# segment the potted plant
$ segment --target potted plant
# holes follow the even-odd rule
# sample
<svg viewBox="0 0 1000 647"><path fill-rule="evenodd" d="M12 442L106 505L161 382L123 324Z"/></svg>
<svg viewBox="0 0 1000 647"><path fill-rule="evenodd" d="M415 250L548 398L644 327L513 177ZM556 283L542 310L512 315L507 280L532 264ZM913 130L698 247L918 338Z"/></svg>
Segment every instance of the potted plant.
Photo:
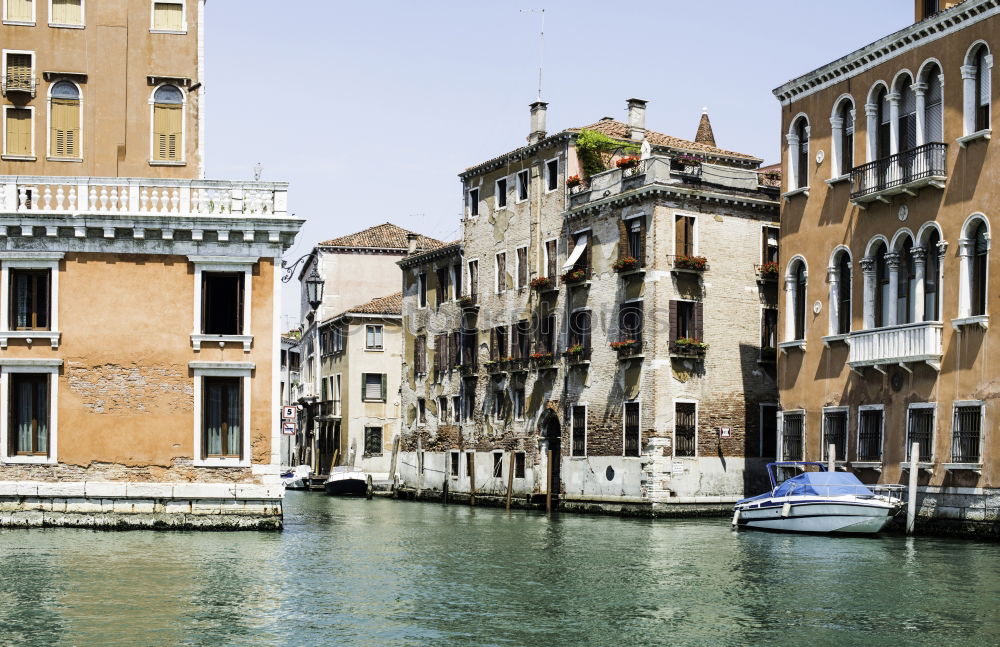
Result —
<svg viewBox="0 0 1000 647"><path fill-rule="evenodd" d="M621 355L626 354L630 354L639 348L640 344L637 340L631 338L623 340L611 342L610 347Z"/></svg>
<svg viewBox="0 0 1000 647"><path fill-rule="evenodd" d="M615 271L622 272L631 271L640 268L640 262L637 258L630 256L625 256L614 262L612 266Z"/></svg>
<svg viewBox="0 0 1000 647"><path fill-rule="evenodd" d="M622 169L634 168L639 165L640 159L637 157L631 156L619 158L616 162L617 168Z"/></svg>
<svg viewBox="0 0 1000 647"><path fill-rule="evenodd" d="M684 337L680 337L673 342L674 350L677 354L692 355L701 355L707 350L708 344L696 338Z"/></svg>
<svg viewBox="0 0 1000 647"><path fill-rule="evenodd" d="M586 269L581 268L577 268L564 273L561 277L561 281L564 283L573 283L581 281L585 279L587 275Z"/></svg>
<svg viewBox="0 0 1000 647"><path fill-rule="evenodd" d="M536 277L529 282L529 286L534 289L541 291L547 290L553 287L553 280L548 277Z"/></svg>
<svg viewBox="0 0 1000 647"><path fill-rule="evenodd" d="M585 345L577 343L569 346L566 350L566 356L572 359L577 359L583 356L586 350Z"/></svg>
<svg viewBox="0 0 1000 647"><path fill-rule="evenodd" d="M777 279L779 270L777 262L770 261L764 263L759 266L759 277L762 279Z"/></svg>
<svg viewBox="0 0 1000 647"><path fill-rule="evenodd" d="M469 307L475 305L477 299L472 295L464 295L458 298L458 304L462 307Z"/></svg>
<svg viewBox="0 0 1000 647"><path fill-rule="evenodd" d="M683 154L674 158L674 160L678 165L686 167L697 167L701 165L703 161L699 158L688 154Z"/></svg>
<svg viewBox="0 0 1000 647"><path fill-rule="evenodd" d="M573 175L567 179L566 183L569 188L574 188L581 185L582 181L580 175Z"/></svg>
<svg viewBox="0 0 1000 647"><path fill-rule="evenodd" d="M552 353L548 352L537 352L533 353L529 356L531 360L537 364L543 365L547 364L551 364L554 358Z"/></svg>
<svg viewBox="0 0 1000 647"><path fill-rule="evenodd" d="M707 268L707 259L702 256L697 256L677 255L674 260L674 269L680 269L698 271L705 271Z"/></svg>

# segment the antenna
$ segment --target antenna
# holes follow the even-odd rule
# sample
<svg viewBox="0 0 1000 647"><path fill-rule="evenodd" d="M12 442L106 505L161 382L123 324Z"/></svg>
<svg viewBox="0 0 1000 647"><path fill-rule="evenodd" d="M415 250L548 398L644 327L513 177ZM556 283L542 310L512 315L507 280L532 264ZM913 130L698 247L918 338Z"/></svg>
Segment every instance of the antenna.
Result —
<svg viewBox="0 0 1000 647"><path fill-rule="evenodd" d="M539 50L539 75L538 82L537 101L541 101L542 95L542 79L544 55L544 34L545 8L539 9L523 9L519 11L522 13L536 13L540 14Z"/></svg>

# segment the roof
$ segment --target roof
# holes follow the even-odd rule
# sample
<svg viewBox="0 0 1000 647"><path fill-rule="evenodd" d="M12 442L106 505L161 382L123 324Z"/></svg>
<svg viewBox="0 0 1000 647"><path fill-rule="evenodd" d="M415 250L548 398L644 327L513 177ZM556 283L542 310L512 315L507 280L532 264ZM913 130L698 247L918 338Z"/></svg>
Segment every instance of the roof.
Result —
<svg viewBox="0 0 1000 647"><path fill-rule="evenodd" d="M364 304L356 306L350 308L339 316L350 314L387 315L401 315L402 311L402 292L398 292L393 294L374 299Z"/></svg>
<svg viewBox="0 0 1000 647"><path fill-rule="evenodd" d="M400 267L405 268L419 265L432 260L453 255L459 255L462 251L462 240L456 240L429 250L423 250L419 252L405 257L397 262Z"/></svg>
<svg viewBox="0 0 1000 647"><path fill-rule="evenodd" d="M662 133L649 130L646 133L646 138L652 146L659 146L723 157L735 158L760 162L760 158L747 154L725 150L709 144L686 140ZM605 118L598 122L582 128L567 129L571 132L578 132L584 129L596 131L613 138L631 141L629 135L630 128L627 124L610 118Z"/></svg>
<svg viewBox="0 0 1000 647"><path fill-rule="evenodd" d="M358 232L321 242L317 246L328 247L385 249L407 250L408 246L408 235L415 233L388 222ZM444 242L422 235L417 234L417 248L423 250L433 249L445 245Z"/></svg>

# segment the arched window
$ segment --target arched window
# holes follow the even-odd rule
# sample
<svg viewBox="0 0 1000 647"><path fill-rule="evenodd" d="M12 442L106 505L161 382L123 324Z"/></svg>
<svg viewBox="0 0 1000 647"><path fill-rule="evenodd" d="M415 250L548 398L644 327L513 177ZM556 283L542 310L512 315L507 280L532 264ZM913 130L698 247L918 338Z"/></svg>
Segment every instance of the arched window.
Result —
<svg viewBox="0 0 1000 647"><path fill-rule="evenodd" d="M971 304L970 316L986 315L987 295L987 272L989 241L986 225L981 219L973 229L969 237L971 240L972 254L970 280L970 292Z"/></svg>
<svg viewBox="0 0 1000 647"><path fill-rule="evenodd" d="M805 339L807 287L807 273L805 262L800 258L792 261L785 276L786 308L785 337L787 341L800 341Z"/></svg>
<svg viewBox="0 0 1000 647"><path fill-rule="evenodd" d="M935 64L930 64L923 73L921 80L924 86L924 104L923 143L942 143L944 138L943 129L943 96L941 76L941 69Z"/></svg>
<svg viewBox="0 0 1000 647"><path fill-rule="evenodd" d="M926 263L924 285L924 321L940 321L940 296L941 266L939 252L940 237L936 229L932 229L924 244L926 251Z"/></svg>
<svg viewBox="0 0 1000 647"><path fill-rule="evenodd" d="M788 145L789 179L789 190L808 188L808 171L809 139L810 129L807 118L803 115L794 120L786 137Z"/></svg>
<svg viewBox="0 0 1000 647"><path fill-rule="evenodd" d="M852 284L851 258L848 250L841 250L835 254L829 273L830 293L830 313L831 335L847 335L851 329L851 319L852 315L851 306Z"/></svg>
<svg viewBox="0 0 1000 647"><path fill-rule="evenodd" d="M184 160L183 127L184 97L180 89L173 85L163 85L156 89L153 96L152 133L152 161L177 162Z"/></svg>
<svg viewBox="0 0 1000 647"><path fill-rule="evenodd" d="M854 104L850 97L845 97L837 105L831 118L833 156L831 170L834 178L850 174L854 164L854 147L855 113Z"/></svg>
<svg viewBox="0 0 1000 647"><path fill-rule="evenodd" d="M895 324L913 323L915 315L914 302L916 295L916 269L915 260L912 253L913 243L910 237L906 236L897 248L898 258L898 267L896 277L897 296Z"/></svg>
<svg viewBox="0 0 1000 647"><path fill-rule="evenodd" d="M912 78L907 74L903 74L897 82L896 91L899 96L897 127L898 138L896 150L900 153L911 150L916 147L916 97L912 83Z"/></svg>
<svg viewBox="0 0 1000 647"><path fill-rule="evenodd" d="M888 90L883 86L878 93L877 98L877 124L874 159L881 159L887 157L891 154L891 113L888 96Z"/></svg>
<svg viewBox="0 0 1000 647"><path fill-rule="evenodd" d="M889 288L890 284L888 266L886 257L887 251L885 244L879 243L874 252L873 257L875 262L874 327L880 327L888 325L889 319L889 310L892 305L889 298Z"/></svg>
<svg viewBox="0 0 1000 647"><path fill-rule="evenodd" d="M985 44L980 44L970 51L962 68L964 99L964 109L965 135L976 133L990 128L991 92L992 56Z"/></svg>
<svg viewBox="0 0 1000 647"><path fill-rule="evenodd" d="M50 92L49 121L50 125L49 146L49 156L56 158L81 158L81 98L79 88L71 81L61 80L52 86Z"/></svg>

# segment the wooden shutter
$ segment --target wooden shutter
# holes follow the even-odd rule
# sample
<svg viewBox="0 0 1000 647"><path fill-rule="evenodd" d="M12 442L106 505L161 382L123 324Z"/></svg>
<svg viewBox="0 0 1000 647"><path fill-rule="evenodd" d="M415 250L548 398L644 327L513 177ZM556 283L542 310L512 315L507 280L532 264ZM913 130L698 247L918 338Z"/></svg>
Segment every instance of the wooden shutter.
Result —
<svg viewBox="0 0 1000 647"><path fill-rule="evenodd" d="M628 230L629 228L627 222L623 219L619 218L618 222L619 236L619 252L618 257L621 259L632 255L630 248L630 239Z"/></svg>
<svg viewBox="0 0 1000 647"><path fill-rule="evenodd" d="M587 244L584 255L585 259L585 267L588 277L590 276L592 269L592 251L595 245L595 241L592 233L587 233Z"/></svg>
<svg viewBox="0 0 1000 647"><path fill-rule="evenodd" d="M0 0L1 1L6 1L7 7L6 20L14 22L33 22L32 4L35 0Z"/></svg>
<svg viewBox="0 0 1000 647"><path fill-rule="evenodd" d="M449 360L448 364L449 370L453 369L459 365L459 332L453 332L448 335L449 345Z"/></svg>
<svg viewBox="0 0 1000 647"><path fill-rule="evenodd" d="M639 250L631 250L631 252L639 261L640 265L644 266L646 262L646 220L644 216L639 219Z"/></svg>
<svg viewBox="0 0 1000 647"><path fill-rule="evenodd" d="M179 161L181 157L182 140L181 140L183 105L161 104L154 104L154 161Z"/></svg>
<svg viewBox="0 0 1000 647"><path fill-rule="evenodd" d="M703 318L703 302L699 301L694 303L693 314L693 320L694 337L700 341L704 341Z"/></svg>
<svg viewBox="0 0 1000 647"><path fill-rule="evenodd" d="M16 156L30 156L32 152L32 112L26 108L8 108L6 114L7 127L6 132L6 145L5 150L6 154Z"/></svg>
<svg viewBox="0 0 1000 647"><path fill-rule="evenodd" d="M381 374L381 400L386 402L387 398L387 374Z"/></svg>
<svg viewBox="0 0 1000 647"><path fill-rule="evenodd" d="M490 359L493 361L497 361L499 358L499 353L497 336L497 332L495 328L490 330Z"/></svg>
<svg viewBox="0 0 1000 647"><path fill-rule="evenodd" d="M672 299L669 303L669 341L672 343L676 342L677 338L678 322L678 302Z"/></svg>
<svg viewBox="0 0 1000 647"><path fill-rule="evenodd" d="M158 30L177 31L181 31L184 29L183 20L183 6L179 3L157 2L154 5L154 28Z"/></svg>
<svg viewBox="0 0 1000 647"><path fill-rule="evenodd" d="M50 22L54 24L63 25L78 25L82 24L81 5L81 0L51 0L52 13L50 17Z"/></svg>
<svg viewBox="0 0 1000 647"><path fill-rule="evenodd" d="M547 276L554 279L558 273L557 269L558 267L557 260L558 262L557 251L557 240L551 240L546 242L547 258Z"/></svg>
<svg viewBox="0 0 1000 647"><path fill-rule="evenodd" d="M50 154L54 157L61 157L72 158L79 157L79 143L80 101L75 99L62 99L52 98L51 103Z"/></svg>

